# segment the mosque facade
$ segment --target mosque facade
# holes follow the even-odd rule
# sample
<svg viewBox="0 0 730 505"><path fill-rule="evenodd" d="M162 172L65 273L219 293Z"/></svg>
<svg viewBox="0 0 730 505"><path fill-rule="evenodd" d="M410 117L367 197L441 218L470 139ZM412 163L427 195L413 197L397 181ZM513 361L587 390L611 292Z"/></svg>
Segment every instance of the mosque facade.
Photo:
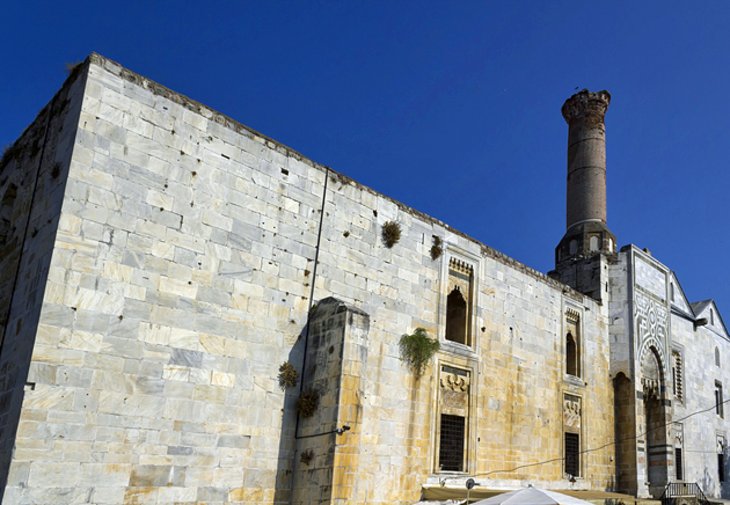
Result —
<svg viewBox="0 0 730 505"><path fill-rule="evenodd" d="M714 301L687 301L676 274L648 251L629 245L619 248L606 220L606 115L611 95L583 90L568 99L561 110L568 126L567 230L555 249L555 269L548 274L536 271L433 218L362 185L229 118L95 53L74 69L59 92L3 156L0 167L0 463L5 503L184 504L409 504L461 489L470 477L483 489L514 489L530 484L556 490L618 492L640 497L660 497L670 484L697 485L708 498L728 497L728 429L723 391L730 383L730 338ZM413 366L401 342L405 334L431 349L422 366Z"/></svg>

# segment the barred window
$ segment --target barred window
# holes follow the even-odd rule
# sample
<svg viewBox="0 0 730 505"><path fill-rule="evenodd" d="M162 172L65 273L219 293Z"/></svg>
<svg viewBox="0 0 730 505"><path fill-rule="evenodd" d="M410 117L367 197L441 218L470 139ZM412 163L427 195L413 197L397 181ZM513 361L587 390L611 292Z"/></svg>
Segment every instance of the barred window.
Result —
<svg viewBox="0 0 730 505"><path fill-rule="evenodd" d="M442 414L440 426L439 463L440 470L445 471L464 471L464 447L465 425L465 418L461 416Z"/></svg>
<svg viewBox="0 0 730 505"><path fill-rule="evenodd" d="M675 447L675 461L676 479L679 481L683 480L683 476L682 453L682 449L678 447Z"/></svg>
<svg viewBox="0 0 730 505"><path fill-rule="evenodd" d="M576 433L569 433L565 432L565 473L575 477L580 475L580 463L579 459L580 445L579 435Z"/></svg>

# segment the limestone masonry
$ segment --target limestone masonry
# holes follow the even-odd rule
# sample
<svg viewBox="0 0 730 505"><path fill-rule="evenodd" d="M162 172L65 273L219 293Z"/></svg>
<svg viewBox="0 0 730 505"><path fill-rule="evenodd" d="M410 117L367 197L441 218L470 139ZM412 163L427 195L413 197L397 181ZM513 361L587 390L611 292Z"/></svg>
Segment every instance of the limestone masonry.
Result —
<svg viewBox="0 0 730 505"><path fill-rule="evenodd" d="M0 470L5 504L401 504L463 496L467 477L480 483L473 492L534 486L660 497L668 483L697 483L707 497L730 497L725 389L730 387L730 339L713 301L688 302L673 272L647 252L630 245L619 249L606 221L605 118L611 95L583 90L567 100L562 111L568 126L567 227L555 251L555 270L546 276L419 212L359 184L214 111L93 53L73 74L0 161ZM403 361L398 341L421 327L441 344L420 376Z"/></svg>

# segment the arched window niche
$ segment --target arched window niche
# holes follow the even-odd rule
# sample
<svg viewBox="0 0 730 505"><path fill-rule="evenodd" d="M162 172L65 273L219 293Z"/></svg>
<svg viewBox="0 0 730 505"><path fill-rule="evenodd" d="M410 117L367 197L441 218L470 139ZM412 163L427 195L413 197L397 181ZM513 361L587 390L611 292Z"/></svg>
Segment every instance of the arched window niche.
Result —
<svg viewBox="0 0 730 505"><path fill-rule="evenodd" d="M580 378L582 375L581 337L580 339L580 315L578 311L569 307L565 314L565 327L566 327L564 343L565 373L569 376Z"/></svg>
<svg viewBox="0 0 730 505"><path fill-rule="evenodd" d="M574 337L571 332L568 332L566 336L566 371L568 375L579 377L580 375L577 344Z"/></svg>
<svg viewBox="0 0 730 505"><path fill-rule="evenodd" d="M446 311L445 340L472 347L472 321L473 305L472 301L473 295L473 266L452 256L449 263L448 286L446 301Z"/></svg>

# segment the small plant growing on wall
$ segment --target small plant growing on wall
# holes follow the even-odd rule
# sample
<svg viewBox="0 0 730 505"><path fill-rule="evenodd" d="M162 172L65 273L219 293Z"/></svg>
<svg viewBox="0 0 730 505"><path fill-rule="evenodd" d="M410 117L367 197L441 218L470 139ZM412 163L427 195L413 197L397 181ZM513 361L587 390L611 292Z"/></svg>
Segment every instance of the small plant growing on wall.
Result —
<svg viewBox="0 0 730 505"><path fill-rule="evenodd" d="M441 238L435 235L433 237L433 243L430 250L430 255L433 261L437 260L441 256L443 251Z"/></svg>
<svg viewBox="0 0 730 505"><path fill-rule="evenodd" d="M279 368L278 380L280 388L284 390L288 388L296 386L298 379L298 372L290 362L286 361Z"/></svg>
<svg viewBox="0 0 730 505"><path fill-rule="evenodd" d="M310 449L301 453L300 458L301 463L308 465L313 461L314 455L313 451Z"/></svg>
<svg viewBox="0 0 730 505"><path fill-rule="evenodd" d="M440 348L438 340L430 338L426 330L419 327L411 334L403 334L399 342L399 346L401 359L406 363L418 379L421 376L431 358Z"/></svg>
<svg viewBox="0 0 730 505"><path fill-rule="evenodd" d="M302 392L297 402L297 412L301 417L306 418L313 416L319 405L319 393L315 390L312 389Z"/></svg>
<svg viewBox="0 0 730 505"><path fill-rule="evenodd" d="M388 221L382 225L382 238L383 242L387 248L391 248L400 240L401 236L401 227L397 222L393 221Z"/></svg>

